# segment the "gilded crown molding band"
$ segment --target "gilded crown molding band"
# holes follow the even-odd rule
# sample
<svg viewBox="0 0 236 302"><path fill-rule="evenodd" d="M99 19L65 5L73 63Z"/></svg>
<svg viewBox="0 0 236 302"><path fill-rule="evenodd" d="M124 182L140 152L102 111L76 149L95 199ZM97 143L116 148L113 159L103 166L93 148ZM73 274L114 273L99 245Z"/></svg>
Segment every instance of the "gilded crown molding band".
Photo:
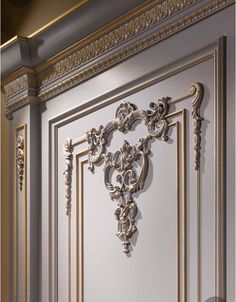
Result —
<svg viewBox="0 0 236 302"><path fill-rule="evenodd" d="M170 16L171 16L194 3L200 0L165 0L157 4L152 8L141 14L130 21L120 26L114 30L97 39L97 40L82 48L50 67L50 68L43 71L39 74L39 82L41 87L69 72L77 68L100 55L101 55L133 37L136 36Z"/></svg>
<svg viewBox="0 0 236 302"><path fill-rule="evenodd" d="M205 5L150 34L138 41L134 42L109 56L106 55L112 50L128 41L137 37L142 33L155 26L166 19L194 4L202 1L192 0L179 0L177 1L169 0L155 3L153 7L148 6L147 10L123 24L117 25L117 27L109 32L97 38L88 44L77 50L73 53L64 56L66 57L55 63L48 63L47 67L43 70L37 71L37 68L20 76L17 75L15 79L3 84L4 89L6 93L6 100L7 116L11 117L14 111L28 103L34 101L43 102L77 85L95 75L126 59L176 33L220 10L236 2L232 0L215 0ZM95 59L97 63L92 63ZM102 55L107 57L101 57Z"/></svg>
<svg viewBox="0 0 236 302"><path fill-rule="evenodd" d="M20 191L22 191L23 185L24 166L24 137L20 135L17 137L16 144L16 160L17 170L18 180Z"/></svg>
<svg viewBox="0 0 236 302"><path fill-rule="evenodd" d="M88 144L88 157L89 169L94 173L94 166L102 160L104 161L104 180L105 186L112 200L117 200L117 207L115 211L115 216L118 221L117 235L121 240L124 247L124 253L130 253L130 239L137 230L135 223L135 219L137 212L137 206L133 198L133 194L143 189L148 172L150 148L150 143L155 139L160 138L164 141L168 140L169 123L167 118L169 117L169 109L172 103L170 97L164 97L154 102L150 103L150 110L137 109L134 104L127 102L122 102L117 108L114 120L108 123L105 127L100 125L98 129L93 128L86 133L86 140ZM197 82L191 86L189 96L193 96L192 107L192 112L194 143L194 155L195 153L194 166L195 170L199 170L200 164L201 136L201 129L202 119L200 115L200 108L203 98L204 88L202 84ZM117 130L125 134L132 129L132 125L138 120L142 121L146 125L148 134L144 137L139 139L139 142L133 145L125 140L119 151L113 153L107 152L108 140L111 133ZM66 193L65 197L66 201L67 216L71 213L71 195L72 173L73 151L73 144L71 139L66 139L64 146L64 155L66 162L65 177ZM116 176L116 183L111 179L115 172ZM137 163L141 169L137 170Z"/></svg>

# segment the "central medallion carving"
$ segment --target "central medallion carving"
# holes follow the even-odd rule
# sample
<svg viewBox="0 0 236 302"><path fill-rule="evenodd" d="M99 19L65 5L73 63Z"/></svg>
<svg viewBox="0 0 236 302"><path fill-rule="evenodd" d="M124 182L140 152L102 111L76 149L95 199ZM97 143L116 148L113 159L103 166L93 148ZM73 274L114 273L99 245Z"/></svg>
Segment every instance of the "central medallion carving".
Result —
<svg viewBox="0 0 236 302"><path fill-rule="evenodd" d="M118 221L117 235L121 240L124 247L124 252L129 254L130 248L130 239L137 230L135 220L137 213L137 206L132 195L143 188L146 178L148 170L148 155L150 154L149 145L150 140L156 138L161 138L166 142L168 139L168 120L164 117L168 114L169 108L169 97L160 99L155 103L150 103L150 109L146 111L142 110L136 109L135 105L128 102L122 102L116 110L115 120L107 124L106 127L100 126L97 130L93 127L86 135L89 146L88 162L90 171L94 171L94 164L103 159L105 163L104 168L104 183L112 200L117 201L117 207L115 211L115 216ZM106 147L109 134L115 130L125 133L130 130L133 124L136 120L142 120L147 127L148 133L146 137L140 139L138 143L134 145L125 140L119 151L117 151L113 154L109 152L106 154ZM112 175L116 172L116 183L112 183ZM139 165L139 172L136 166Z"/></svg>

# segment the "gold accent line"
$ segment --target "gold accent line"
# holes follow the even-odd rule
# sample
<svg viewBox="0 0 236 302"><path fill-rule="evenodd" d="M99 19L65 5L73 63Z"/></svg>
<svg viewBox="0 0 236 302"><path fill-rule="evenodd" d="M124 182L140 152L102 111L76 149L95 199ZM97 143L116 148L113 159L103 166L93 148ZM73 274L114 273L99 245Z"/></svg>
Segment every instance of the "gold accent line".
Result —
<svg viewBox="0 0 236 302"><path fill-rule="evenodd" d="M83 136L82 136L79 138L72 141L72 146L74 147L81 144L86 142L86 135L85 135Z"/></svg>
<svg viewBox="0 0 236 302"><path fill-rule="evenodd" d="M64 118L60 119L60 122L56 123L57 127L59 128L66 125L72 121L73 120L77 119L93 112L106 106L111 104L120 99L131 95L131 93L134 93L151 86L157 83L167 79L174 75L175 75L188 69L199 64L208 60L214 57L214 51L210 51L205 54L200 56L181 65L175 68L173 68L166 72L152 78L144 82L141 83L143 84L138 84L122 93L119 93L112 97L106 99L98 104L92 105L89 107L85 109L80 110L79 113L74 113ZM170 117L170 115L169 115L165 117Z"/></svg>
<svg viewBox="0 0 236 302"><path fill-rule="evenodd" d="M16 164L17 166L16 159L16 149L14 146L14 245L13 243L14 249L14 253L13 251L14 257L14 263L13 282L14 282L13 287L13 301L16 302L17 302L18 290L18 212L17 193L17 185L18 183L16 171L17 171ZM17 139L17 132L15 131L14 143Z"/></svg>
<svg viewBox="0 0 236 302"><path fill-rule="evenodd" d="M183 114L183 109L179 110L178 110L165 116L166 118L175 117L173 116L178 116L179 114Z"/></svg>
<svg viewBox="0 0 236 302"><path fill-rule="evenodd" d="M182 276L183 283L182 288L183 286L182 294L183 302L187 302L187 191L186 184L187 186L186 177L186 109L181 109L166 116L166 118L169 117L173 117L177 116L181 114L182 116L182 170L182 219L183 223L182 232L182 256L183 254L182 265L183 269L182 270L183 278ZM169 127L175 124L176 123L170 123Z"/></svg>
<svg viewBox="0 0 236 302"><path fill-rule="evenodd" d="M176 206L177 210L177 227L176 225L177 231L176 229L177 235L177 270L178 274L177 287L177 302L180 302L180 192L179 185L180 187L179 174L179 165L180 167L179 160L179 123L177 120L176 125L176 145L177 143L176 150L176 188L177 202Z"/></svg>
<svg viewBox="0 0 236 302"><path fill-rule="evenodd" d="M225 98L225 51L226 41L225 37L222 37L217 40L218 51L217 55L219 84L218 90L219 89L218 99L219 107L219 116L218 114L219 122L218 126L219 132L219 139L218 146L220 146L219 151L219 196L219 202L218 209L219 207L218 228L218 239L219 237L218 248L219 251L218 256L218 263L219 267L218 276L218 284L219 288L217 292L218 296L225 298L226 294L226 291L224 282L225 278L223 275L225 275L225 259L224 254L225 256L224 245L225 241L224 226L225 221L224 220L225 211L223 206L224 200L224 181L223 177L224 169L224 134L225 136L224 122Z"/></svg>
<svg viewBox="0 0 236 302"><path fill-rule="evenodd" d="M216 262L217 257L216 253L217 241L217 232L216 228L217 216L217 209L216 204L217 204L216 200L217 180L216 173L217 175L217 161L216 159L217 143L216 135L217 131L216 127L217 113L217 87L218 86L214 85L214 176L215 174L214 181L214 261L214 295L217 296L216 288L217 288L216 284L216 280L217 260ZM217 59L216 61L217 56L217 52L215 49L214 54L214 83L216 83L217 79Z"/></svg>
<svg viewBox="0 0 236 302"><path fill-rule="evenodd" d="M19 36L21 35L17 35L7 41L1 45L0 46L0 50L3 50L8 47L14 43L18 40L20 40L25 41L29 39L27 37Z"/></svg>
<svg viewBox="0 0 236 302"><path fill-rule="evenodd" d="M22 125L18 125L15 129L15 142L17 137L17 133L22 130L24 130L24 170L23 174L24 188L24 240L24 294L24 301L27 302L27 124L20 124ZM18 302L18 189L16 162L16 147L14 153L15 157L14 162L14 170L15 176L14 174L15 190L15 204L14 209L15 213L14 215L15 219L14 232L14 241L15 239L14 250L15 266L14 273L15 277L14 278L14 296L15 302Z"/></svg>
<svg viewBox="0 0 236 302"><path fill-rule="evenodd" d="M175 104L185 100L189 98L193 97L194 94L190 93L187 95L172 101L170 101L170 104Z"/></svg>
<svg viewBox="0 0 236 302"><path fill-rule="evenodd" d="M71 210L68 215L68 302L71 302Z"/></svg>
<svg viewBox="0 0 236 302"><path fill-rule="evenodd" d="M81 40L77 42L76 42L64 50L57 54L51 57L47 60L38 65L37 66L37 71L40 71L49 65L53 64L63 59L71 54L80 48L81 48L96 40L107 33L110 32L139 15L143 13L150 8L155 5L162 1L159 0L148 0L132 9L125 14L112 21L91 34L87 36Z"/></svg>
<svg viewBox="0 0 236 302"><path fill-rule="evenodd" d="M182 112L183 125L182 126L182 178L182 189L183 205L182 210L183 230L183 281L183 302L187 302L187 228L186 230L187 224L187 189L186 184L187 186L186 177L186 161L185 163L186 155L186 109L183 109Z"/></svg>
<svg viewBox="0 0 236 302"><path fill-rule="evenodd" d="M55 24L59 21L73 12L88 2L90 0L80 0L78 4L69 9L65 12L61 14L57 17L52 20L37 30L28 36L26 37L29 39L30 39L36 36L40 33L44 31L50 27Z"/></svg>
<svg viewBox="0 0 236 302"><path fill-rule="evenodd" d="M200 175L201 175L200 171L201 167L199 167L197 171L197 302L200 302L201 300L201 198Z"/></svg>
<svg viewBox="0 0 236 302"><path fill-rule="evenodd" d="M83 236L83 189L82 191L83 175L82 170L83 168L82 163L87 162L87 158L85 161L80 161L79 158L87 154L89 150L87 149L76 154L76 186L75 184L76 190L76 302L83 302L84 294L84 283L83 276L84 272L83 263L83 241L84 243ZM78 180L79 182L79 187L82 189L78 190Z"/></svg>
<svg viewBox="0 0 236 302"><path fill-rule="evenodd" d="M18 40L29 40L35 37L39 34L47 29L61 20L79 8L83 5L87 3L90 0L80 0L79 3L69 9L65 12L61 14L57 17L47 23L43 26L38 29L31 34L26 37L18 35L15 36L0 46L1 51L2 50L8 47L12 44Z"/></svg>
<svg viewBox="0 0 236 302"><path fill-rule="evenodd" d="M179 187L180 183L179 178L179 165L180 167L179 160L179 128L180 124L178 120L177 122L169 123L169 127L174 126L176 127L176 210L176 229L177 247L177 251L176 255L177 265L176 269L177 271L177 280L176 287L177 297L176 302L180 302L180 192Z"/></svg>

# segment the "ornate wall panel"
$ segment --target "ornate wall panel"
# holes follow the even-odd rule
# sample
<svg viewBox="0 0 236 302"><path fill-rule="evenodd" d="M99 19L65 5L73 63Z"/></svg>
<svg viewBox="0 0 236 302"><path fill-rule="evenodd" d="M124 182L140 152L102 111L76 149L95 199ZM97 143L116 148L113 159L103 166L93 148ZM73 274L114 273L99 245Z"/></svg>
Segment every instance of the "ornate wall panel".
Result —
<svg viewBox="0 0 236 302"><path fill-rule="evenodd" d="M142 302L146 301L185 302L209 302L216 297L233 302L235 297L233 264L235 260L234 232L235 222L235 188L234 184L235 138L234 44L235 36L233 26L235 15L233 0L184 0L146 1L124 15L104 26L99 14L109 1L105 0L95 13L93 1L82 8L79 15L73 15L29 39L16 38L2 49L5 63L2 87L6 98L6 115L9 120L9 198L10 220L9 231L11 238L9 250L12 290L9 294L10 302ZM80 40L52 57L48 55L57 49L76 39ZM134 6L143 0L119 3L124 12L126 5ZM85 30L88 20L84 16L93 16L90 27ZM93 25L98 30L85 37L86 32L92 32ZM50 50L58 34L60 38ZM78 18L78 30L73 27ZM110 12L117 8L111 5ZM86 21L75 16L83 16Z"/></svg>
<svg viewBox="0 0 236 302"><path fill-rule="evenodd" d="M49 136L50 197L52 202L50 209L51 216L50 242L51 262L49 279L51 283L50 301L93 302L107 301L107 297L113 301L141 301L159 298L168 301L199 301L223 292L224 285L222 279L224 265L221 261L224 252L222 235L223 222L221 197L223 193L222 173L219 169L219 158L224 156L218 146L222 139L219 129L223 128L223 115L217 115L222 108L223 91L219 95L218 90L223 80L219 75L223 70L223 60L224 38L184 59L169 66L164 73L157 71L137 81L129 83L118 92L111 92L109 96L99 97L95 102L52 119L49 124ZM143 158L144 168L134 165L138 175L142 175L141 179L135 177L135 173L128 171L134 159ZM113 166L122 174L116 178L107 178L107 169ZM127 198L122 201L118 200L118 208L116 212L117 222L114 216L117 202L110 199L108 191L113 200ZM116 150L120 150L115 161L109 161ZM116 233L123 243L125 253L122 253ZM96 163L95 171L91 174L88 168ZM150 142L142 140L140 144L136 145L140 138L147 138ZM126 152L132 155L129 162ZM147 111L151 101L151 111ZM109 135L115 129L119 130Z"/></svg>

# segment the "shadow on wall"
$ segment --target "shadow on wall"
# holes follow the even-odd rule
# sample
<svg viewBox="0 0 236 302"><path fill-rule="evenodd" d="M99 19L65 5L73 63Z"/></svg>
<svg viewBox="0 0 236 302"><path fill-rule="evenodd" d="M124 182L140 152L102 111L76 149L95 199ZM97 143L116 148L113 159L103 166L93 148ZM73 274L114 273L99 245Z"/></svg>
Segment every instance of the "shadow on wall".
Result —
<svg viewBox="0 0 236 302"><path fill-rule="evenodd" d="M25 19L25 18L29 12L30 8L30 4L35 0L2 0L1 3L1 44L5 43L5 42L13 37L18 34L18 31Z"/></svg>

